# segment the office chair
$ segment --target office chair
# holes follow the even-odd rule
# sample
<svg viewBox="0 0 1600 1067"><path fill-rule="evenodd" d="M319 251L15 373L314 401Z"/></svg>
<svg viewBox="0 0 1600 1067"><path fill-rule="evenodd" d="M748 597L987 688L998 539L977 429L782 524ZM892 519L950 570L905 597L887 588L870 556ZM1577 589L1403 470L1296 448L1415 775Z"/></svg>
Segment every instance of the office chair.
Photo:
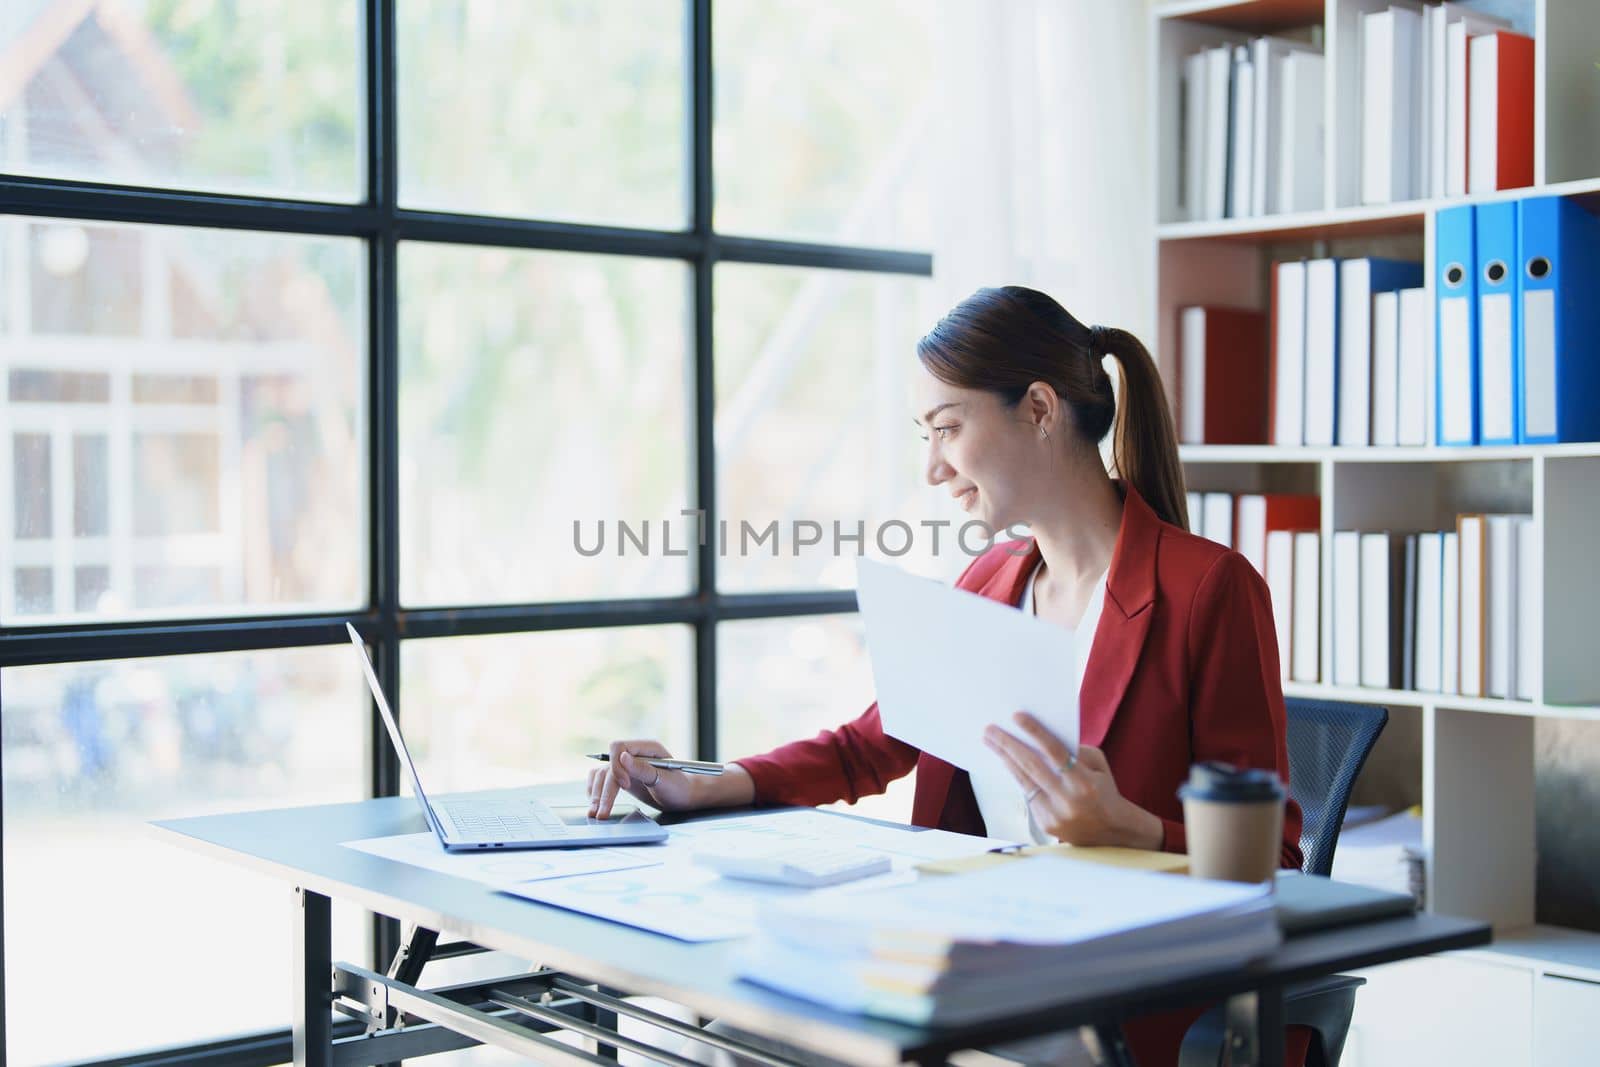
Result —
<svg viewBox="0 0 1600 1067"><path fill-rule="evenodd" d="M1295 698L1286 700L1290 793L1302 808L1302 871L1308 875L1328 876L1353 784L1388 720L1387 708L1359 704ZM1285 989L1285 1023L1311 1028L1313 1036L1307 1056L1306 1067L1338 1067L1353 1012L1356 991L1366 980L1355 976L1333 975L1291 985ZM1225 1006L1217 1005L1192 1025L1180 1050L1179 1067L1216 1067L1222 1060L1226 1035Z"/></svg>

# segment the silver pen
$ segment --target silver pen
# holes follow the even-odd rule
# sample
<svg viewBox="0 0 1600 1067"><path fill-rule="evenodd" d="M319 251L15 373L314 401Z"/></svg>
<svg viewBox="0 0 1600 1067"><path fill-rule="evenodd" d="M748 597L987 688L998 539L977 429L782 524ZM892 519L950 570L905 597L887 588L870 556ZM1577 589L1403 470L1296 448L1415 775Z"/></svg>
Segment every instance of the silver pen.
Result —
<svg viewBox="0 0 1600 1067"><path fill-rule="evenodd" d="M716 762L669 759L655 759L644 757L635 757L644 759L650 766L662 770L677 770L692 774L709 775L720 775L724 773L724 765ZM608 752L599 754L589 754L588 758L604 762L611 762Z"/></svg>

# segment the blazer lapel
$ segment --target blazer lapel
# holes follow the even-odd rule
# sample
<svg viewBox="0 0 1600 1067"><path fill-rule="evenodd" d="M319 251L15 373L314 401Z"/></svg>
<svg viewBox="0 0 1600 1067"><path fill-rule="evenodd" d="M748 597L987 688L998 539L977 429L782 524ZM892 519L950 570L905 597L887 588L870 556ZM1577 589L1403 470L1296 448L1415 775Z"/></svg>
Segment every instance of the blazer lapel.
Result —
<svg viewBox="0 0 1600 1067"><path fill-rule="evenodd" d="M1139 661L1150 626L1155 595L1156 559L1161 529L1159 520L1132 487L1123 482L1125 499L1117 543L1108 572L1105 604L1093 641L1080 692L1080 743L1098 747L1102 744Z"/></svg>

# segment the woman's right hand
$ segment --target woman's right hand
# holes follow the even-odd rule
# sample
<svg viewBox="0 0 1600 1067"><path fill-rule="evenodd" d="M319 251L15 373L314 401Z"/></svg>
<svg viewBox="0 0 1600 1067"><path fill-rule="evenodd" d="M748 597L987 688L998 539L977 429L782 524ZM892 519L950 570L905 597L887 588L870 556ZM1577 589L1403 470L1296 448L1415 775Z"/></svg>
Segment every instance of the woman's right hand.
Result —
<svg viewBox="0 0 1600 1067"><path fill-rule="evenodd" d="M662 811L676 811L747 804L753 800L754 788L746 772L736 764L727 764L723 775L709 776L653 767L648 760L673 758L664 745L654 740L613 741L608 748L609 760L605 765L590 769L588 778L589 817L602 819L609 818L618 791L625 790L638 799Z"/></svg>

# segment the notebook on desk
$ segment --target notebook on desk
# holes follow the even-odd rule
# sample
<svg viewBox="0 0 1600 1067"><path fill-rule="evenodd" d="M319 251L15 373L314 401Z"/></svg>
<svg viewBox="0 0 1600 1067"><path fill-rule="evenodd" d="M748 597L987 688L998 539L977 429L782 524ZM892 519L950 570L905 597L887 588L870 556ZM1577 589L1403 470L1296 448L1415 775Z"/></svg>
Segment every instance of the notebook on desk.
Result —
<svg viewBox="0 0 1600 1067"><path fill-rule="evenodd" d="M1279 925L1285 936L1295 936L1323 929L1387 918L1412 915L1416 907L1412 896L1296 872L1280 872L1276 881L1275 904Z"/></svg>

